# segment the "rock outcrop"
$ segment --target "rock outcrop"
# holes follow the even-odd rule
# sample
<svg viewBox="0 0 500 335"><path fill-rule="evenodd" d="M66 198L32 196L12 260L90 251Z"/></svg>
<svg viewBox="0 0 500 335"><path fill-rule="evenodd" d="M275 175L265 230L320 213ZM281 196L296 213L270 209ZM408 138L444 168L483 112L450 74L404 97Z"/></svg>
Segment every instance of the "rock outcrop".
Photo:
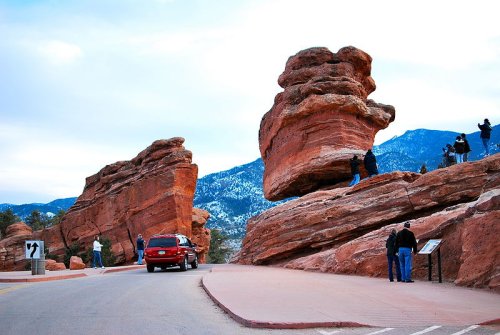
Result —
<svg viewBox="0 0 500 335"><path fill-rule="evenodd" d="M193 243L197 244L197 252L199 257L198 259L199 263L206 263L206 257L208 253L210 245L210 239L211 237L210 230L205 227L205 225L210 217L210 213L205 210L197 208L193 208L192 221L192 237L191 239Z"/></svg>
<svg viewBox="0 0 500 335"><path fill-rule="evenodd" d="M26 265L24 245L26 240L32 240L32 229L23 222L18 222L7 227L6 231L6 235L4 239L0 240L0 270L24 270Z"/></svg>
<svg viewBox="0 0 500 335"><path fill-rule="evenodd" d="M325 48L313 48L304 50L289 58L284 71L279 78L278 83L285 90L276 96L273 107L262 118L259 135L260 152L265 165L264 182L263 186L265 197L270 200L278 200L293 196L300 196L316 190L325 185L339 184L351 178L349 160L355 154L362 158L368 149L372 147L375 135L379 130L387 127L395 118L395 110L392 106L380 104L366 98L375 90L375 83L371 76L371 57L366 53L354 47L345 47L334 53Z"/></svg>
<svg viewBox="0 0 500 335"><path fill-rule="evenodd" d="M147 239L154 234L165 233L180 233L186 235L199 244L200 259L205 259L205 253L208 249L210 235L202 219L198 219L193 223L193 200L197 178L197 166L192 163L192 153L183 147L184 138L174 138L167 140L158 140L131 160L118 162L105 167L96 174L86 179L86 184L83 192L58 225L32 233L29 227L21 223L9 227L7 238L0 241L0 270L18 270L24 267L24 239L43 240L50 254L62 259L68 247L78 245L82 253L92 246L95 234L111 240L111 249L116 259L116 264L132 263L136 258L136 237L140 233ZM201 217L208 217L209 213L197 214Z"/></svg>
<svg viewBox="0 0 500 335"><path fill-rule="evenodd" d="M467 162L421 175L413 173L397 172L377 176L363 180L353 188L339 188L314 192L271 209L249 220L246 236L236 262L243 264L271 264L291 268L329 272L376 276L386 276L386 255L385 242L392 228L401 228L403 223L409 221L419 242L419 249L430 239L443 239L441 249L444 279L466 286L483 287L500 290L500 243L498 239L500 216L500 154L475 162ZM414 277L425 279L427 275L427 256L417 255L415 263Z"/></svg>

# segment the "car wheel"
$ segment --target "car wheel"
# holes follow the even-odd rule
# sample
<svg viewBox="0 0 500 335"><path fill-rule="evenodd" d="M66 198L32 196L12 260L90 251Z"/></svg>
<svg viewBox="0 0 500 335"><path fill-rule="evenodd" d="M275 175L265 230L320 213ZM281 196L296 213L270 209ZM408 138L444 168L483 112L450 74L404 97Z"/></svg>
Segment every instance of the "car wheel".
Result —
<svg viewBox="0 0 500 335"><path fill-rule="evenodd" d="M195 257L194 261L189 264L191 264L191 268L194 269L198 268L198 259L196 254Z"/></svg>
<svg viewBox="0 0 500 335"><path fill-rule="evenodd" d="M182 263L180 265L180 270L183 271L187 271L188 265L188 261L187 257L184 257L184 259Z"/></svg>
<svg viewBox="0 0 500 335"><path fill-rule="evenodd" d="M147 271L150 272L154 272L154 266L152 265L147 264Z"/></svg>

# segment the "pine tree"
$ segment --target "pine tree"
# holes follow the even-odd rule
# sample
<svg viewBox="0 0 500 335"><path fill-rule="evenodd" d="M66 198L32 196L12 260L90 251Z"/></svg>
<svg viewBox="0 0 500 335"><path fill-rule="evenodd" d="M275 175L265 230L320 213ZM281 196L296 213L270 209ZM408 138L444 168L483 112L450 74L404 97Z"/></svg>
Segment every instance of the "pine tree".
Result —
<svg viewBox="0 0 500 335"><path fill-rule="evenodd" d="M21 221L19 217L15 215L13 211L10 208L3 212L0 212L0 239L2 239L6 234L6 230L8 226L14 223Z"/></svg>
<svg viewBox="0 0 500 335"><path fill-rule="evenodd" d="M233 251L231 248L226 245L227 240L228 242L229 237L221 232L223 231L216 229L211 230L211 235L210 246L208 254L208 263L216 264L220 264L227 263L228 257Z"/></svg>

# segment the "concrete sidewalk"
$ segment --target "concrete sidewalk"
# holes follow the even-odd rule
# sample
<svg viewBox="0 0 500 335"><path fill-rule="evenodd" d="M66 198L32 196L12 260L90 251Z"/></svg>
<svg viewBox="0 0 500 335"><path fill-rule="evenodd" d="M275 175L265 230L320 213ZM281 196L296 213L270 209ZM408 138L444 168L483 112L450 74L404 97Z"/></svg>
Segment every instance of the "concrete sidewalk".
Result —
<svg viewBox="0 0 500 335"><path fill-rule="evenodd" d="M271 328L347 327L358 326L393 327L442 325L457 326L492 323L498 324L500 320L500 295L486 291L457 287L452 284L423 281L412 283L391 282L387 279L317 273L260 266L223 265L214 267L211 272L203 277L203 287L216 303L238 321L248 327Z"/></svg>
<svg viewBox="0 0 500 335"><path fill-rule="evenodd" d="M95 269L91 268L87 268L80 270L75 270L45 271L45 275L32 275L30 271L18 271L0 272L0 283L29 282L37 282L59 280L90 276L99 275L109 273L145 268L145 265L132 265L128 266L110 267L103 269L99 268Z"/></svg>

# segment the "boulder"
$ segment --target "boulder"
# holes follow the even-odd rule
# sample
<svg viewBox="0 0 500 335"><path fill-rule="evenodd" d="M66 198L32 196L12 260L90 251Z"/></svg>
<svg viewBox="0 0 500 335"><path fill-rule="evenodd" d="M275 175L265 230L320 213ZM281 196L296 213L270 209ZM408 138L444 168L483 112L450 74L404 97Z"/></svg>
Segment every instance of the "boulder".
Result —
<svg viewBox="0 0 500 335"><path fill-rule="evenodd" d="M497 223L500 218L500 153L476 162L468 162L433 171L423 175L405 172L395 172L376 176L362 181L354 187L317 191L272 208L248 221L247 232L240 251L234 261L238 263L261 265L269 264L291 268L329 272L386 277L385 242L392 228L401 227L404 222L410 222L419 242L419 249L430 239L442 238L443 272L444 278L457 284L476 287L489 287L499 291L500 268L497 257L500 246L497 237L500 229ZM426 256L416 256L415 278L426 278Z"/></svg>
<svg viewBox="0 0 500 335"><path fill-rule="evenodd" d="M71 256L70 261L70 270L78 270L85 269L86 267L86 266L80 257L76 256Z"/></svg>
<svg viewBox="0 0 500 335"><path fill-rule="evenodd" d="M285 90L278 94L270 111L264 115L261 122L259 136L260 151L265 165L263 188L265 197L270 200L278 200L289 197L303 195L319 189L327 185L343 186L351 177L349 160L355 154L362 158L368 149L372 147L375 136L378 131L387 127L395 118L395 111L394 107L367 100L367 96L375 90L375 84L371 76L371 56L354 47L344 47L335 54L324 48L313 48L301 51L289 59L278 81ZM366 174L362 167L362 175Z"/></svg>
<svg viewBox="0 0 500 335"><path fill-rule="evenodd" d="M64 263L59 263L55 261L57 260L47 259L45 261L45 269L51 271L55 271L66 270L66 267Z"/></svg>

